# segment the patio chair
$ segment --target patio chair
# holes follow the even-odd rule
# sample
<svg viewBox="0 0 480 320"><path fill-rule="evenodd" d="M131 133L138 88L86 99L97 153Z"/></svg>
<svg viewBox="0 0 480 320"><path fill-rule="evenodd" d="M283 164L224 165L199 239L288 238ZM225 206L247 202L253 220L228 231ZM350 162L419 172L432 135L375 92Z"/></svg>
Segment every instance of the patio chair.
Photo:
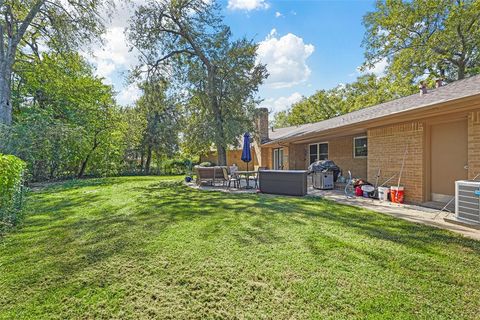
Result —
<svg viewBox="0 0 480 320"><path fill-rule="evenodd" d="M240 178L234 173L230 175L229 176L227 168L223 167L222 169L223 173L224 180L225 180L227 184L227 188L230 189L231 185L232 181L235 189L240 187Z"/></svg>
<svg viewBox="0 0 480 320"><path fill-rule="evenodd" d="M253 176L249 176L249 180L254 182L255 184L254 188L258 189L259 185L258 186L259 176L258 172ZM266 167L258 167L257 171L267 170L266 169Z"/></svg>
<svg viewBox="0 0 480 320"><path fill-rule="evenodd" d="M202 183L206 183L212 186L214 186L220 183L224 186L226 185L227 181L224 176L223 172L223 168L227 169L226 168L226 167L217 166L215 167L196 167L196 177L197 175L196 181L197 185L201 185Z"/></svg>
<svg viewBox="0 0 480 320"><path fill-rule="evenodd" d="M196 183L197 185L201 185L203 183L207 183L211 185L213 184L214 177L212 168L206 167L197 167L195 168L196 174Z"/></svg>

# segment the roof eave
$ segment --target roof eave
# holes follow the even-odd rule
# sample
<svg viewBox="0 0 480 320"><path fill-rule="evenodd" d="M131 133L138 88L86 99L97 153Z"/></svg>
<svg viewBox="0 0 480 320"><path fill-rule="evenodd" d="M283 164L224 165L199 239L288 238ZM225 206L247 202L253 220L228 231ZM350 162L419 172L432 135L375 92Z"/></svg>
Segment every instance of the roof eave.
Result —
<svg viewBox="0 0 480 320"><path fill-rule="evenodd" d="M299 134L280 138L281 139L271 140L267 143L261 146L267 146L290 143L300 140L304 140L312 136L319 135L319 134L326 135L352 128L363 126L382 121L393 120L392 122L399 122L394 120L398 117L403 117L414 114L418 117L416 114L420 113L424 113L436 108L440 108L446 105L467 102L470 100L475 100L480 98L480 92L479 94L471 95L453 99L443 100L439 100L432 103L423 105L419 107L415 107L386 115L353 123L324 130L316 130L309 132ZM460 111L458 108L453 110L444 110L437 113L440 114L451 113ZM464 108L469 109L476 106L468 105ZM402 121L409 121L412 119L402 119ZM368 128L376 127L374 126L369 126Z"/></svg>

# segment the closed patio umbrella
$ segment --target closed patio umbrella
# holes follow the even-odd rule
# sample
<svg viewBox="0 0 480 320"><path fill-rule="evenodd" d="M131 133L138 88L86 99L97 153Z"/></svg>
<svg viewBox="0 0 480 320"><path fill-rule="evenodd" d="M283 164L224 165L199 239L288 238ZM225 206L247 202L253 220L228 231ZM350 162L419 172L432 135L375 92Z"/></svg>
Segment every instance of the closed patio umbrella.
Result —
<svg viewBox="0 0 480 320"><path fill-rule="evenodd" d="M244 135L244 139L243 148L241 159L243 162L247 163L247 172L248 170L248 164L252 159L250 144L250 135L247 131Z"/></svg>

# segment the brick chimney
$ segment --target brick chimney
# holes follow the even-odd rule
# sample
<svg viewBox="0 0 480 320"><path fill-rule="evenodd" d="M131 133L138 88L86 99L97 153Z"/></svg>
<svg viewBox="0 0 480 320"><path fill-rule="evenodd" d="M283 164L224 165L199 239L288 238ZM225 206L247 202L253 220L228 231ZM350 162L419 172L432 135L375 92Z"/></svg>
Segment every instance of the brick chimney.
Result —
<svg viewBox="0 0 480 320"><path fill-rule="evenodd" d="M443 85L443 80L442 78L438 78L437 80L436 78L436 88L442 87Z"/></svg>
<svg viewBox="0 0 480 320"><path fill-rule="evenodd" d="M269 112L267 108L257 108L256 111L255 127L260 143L262 143L269 140L269 123L268 119L269 115Z"/></svg>
<svg viewBox="0 0 480 320"><path fill-rule="evenodd" d="M420 94L421 95L427 94L428 90L427 92L427 87L425 83L422 81L419 86Z"/></svg>

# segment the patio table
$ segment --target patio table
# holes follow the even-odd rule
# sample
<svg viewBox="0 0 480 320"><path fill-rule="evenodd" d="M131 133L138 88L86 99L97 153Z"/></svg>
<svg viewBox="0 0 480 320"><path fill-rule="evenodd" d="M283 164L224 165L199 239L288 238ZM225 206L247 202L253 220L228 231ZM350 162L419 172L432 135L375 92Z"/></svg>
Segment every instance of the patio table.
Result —
<svg viewBox="0 0 480 320"><path fill-rule="evenodd" d="M237 171L234 173L240 176L243 176L246 181L246 185L245 189L249 189L251 188L249 184L250 176L258 174L258 171Z"/></svg>

